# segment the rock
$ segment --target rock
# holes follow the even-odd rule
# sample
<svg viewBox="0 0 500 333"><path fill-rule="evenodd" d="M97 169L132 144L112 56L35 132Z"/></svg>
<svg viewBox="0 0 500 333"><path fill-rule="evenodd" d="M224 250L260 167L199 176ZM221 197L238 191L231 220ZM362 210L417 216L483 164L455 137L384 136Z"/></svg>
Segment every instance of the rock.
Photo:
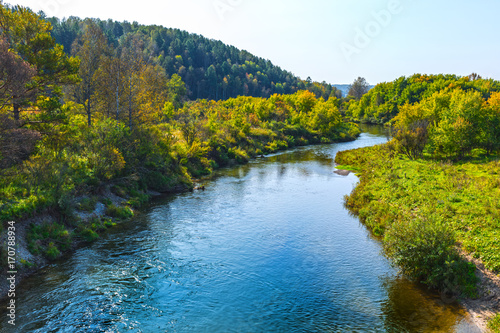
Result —
<svg viewBox="0 0 500 333"><path fill-rule="evenodd" d="M333 172L335 173L342 176L347 176L352 172L348 170L346 170L338 169Z"/></svg>

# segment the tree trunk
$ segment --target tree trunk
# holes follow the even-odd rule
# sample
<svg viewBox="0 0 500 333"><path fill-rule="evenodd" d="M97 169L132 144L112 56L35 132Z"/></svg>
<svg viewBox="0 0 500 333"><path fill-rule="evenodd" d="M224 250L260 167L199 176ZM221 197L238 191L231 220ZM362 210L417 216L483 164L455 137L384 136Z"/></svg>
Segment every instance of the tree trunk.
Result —
<svg viewBox="0 0 500 333"><path fill-rule="evenodd" d="M132 84L130 81L129 86L129 129L132 129Z"/></svg>
<svg viewBox="0 0 500 333"><path fill-rule="evenodd" d="M20 117L20 113L19 106L20 106L19 104L14 102L13 105L13 110L14 118L17 124L18 122L19 124Z"/></svg>
<svg viewBox="0 0 500 333"><path fill-rule="evenodd" d="M90 96L87 101L87 108L86 112L87 111L88 121L88 125L90 128L92 124L91 121L91 105Z"/></svg>

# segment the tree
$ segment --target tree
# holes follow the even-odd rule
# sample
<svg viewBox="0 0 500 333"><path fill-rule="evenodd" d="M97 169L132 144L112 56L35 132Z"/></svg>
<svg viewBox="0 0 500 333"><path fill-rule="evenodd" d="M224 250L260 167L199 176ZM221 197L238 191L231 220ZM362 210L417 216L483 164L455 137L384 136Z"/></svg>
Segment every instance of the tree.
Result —
<svg viewBox="0 0 500 333"><path fill-rule="evenodd" d="M356 100L360 100L363 95L369 92L369 86L365 79L366 78L358 77L352 84L350 87L348 94L349 96L353 96Z"/></svg>
<svg viewBox="0 0 500 333"><path fill-rule="evenodd" d="M448 108L444 108L439 123L432 129L430 137L438 154L460 160L473 149L481 146L481 136L485 126L484 121L487 119L483 115L485 109L483 99L481 93L474 91L465 92L459 89L455 89L450 94L451 96Z"/></svg>
<svg viewBox="0 0 500 333"><path fill-rule="evenodd" d="M174 106L175 110L181 108L187 93L186 87L180 76L174 73L170 79L167 84L168 94L168 99Z"/></svg>
<svg viewBox="0 0 500 333"><path fill-rule="evenodd" d="M98 82L96 73L101 63L101 57L108 53L108 49L107 40L99 26L93 21L89 19L85 20L84 34L73 43L72 50L74 55L80 58L81 61L79 71L79 75L82 81L77 85L73 87L72 92L73 97L77 103L83 104L87 115L88 127L92 125L91 117L93 105L92 101L94 97Z"/></svg>
<svg viewBox="0 0 500 333"><path fill-rule="evenodd" d="M36 71L29 64L16 54L10 50L8 43L5 38L1 38L0 41L0 111L6 106L14 103L15 96L20 96L25 94L26 89L26 85L33 77Z"/></svg>
<svg viewBox="0 0 500 333"><path fill-rule="evenodd" d="M27 105L43 95L51 96L52 90L48 88L64 84L76 83L78 79L79 60L66 55L61 45L55 43L55 39L49 34L52 28L50 23L44 20L29 9L19 6L10 8L0 4L0 36L6 40L12 50L35 69L36 73L25 86L26 89L18 90L18 95L12 96L12 106L14 118L18 123L20 116L20 108Z"/></svg>
<svg viewBox="0 0 500 333"><path fill-rule="evenodd" d="M124 64L120 58L112 56L106 56L102 58L102 63L96 74L98 85L96 96L96 100L102 113L108 117L111 117L113 111L115 120L119 120L121 112L122 103L121 103L124 86Z"/></svg>

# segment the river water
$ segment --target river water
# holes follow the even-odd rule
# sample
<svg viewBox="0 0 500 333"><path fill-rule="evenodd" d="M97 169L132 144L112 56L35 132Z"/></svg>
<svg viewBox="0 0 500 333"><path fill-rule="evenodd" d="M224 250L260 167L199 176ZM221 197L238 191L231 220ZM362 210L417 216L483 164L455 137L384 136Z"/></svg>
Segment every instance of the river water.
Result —
<svg viewBox="0 0 500 333"><path fill-rule="evenodd" d="M114 228L95 243L79 250L70 257L50 265L18 286L16 330L9 328L5 314L0 319L0 331L37 332L456 332L475 332L459 306L400 277L381 253L381 245L360 222L343 207L343 196L351 192L357 181L355 174L345 177L334 174L334 157L337 151L385 143L386 137L375 128L365 128L366 132L355 142L304 147L252 161L246 165L220 170L214 178L206 182L206 190L157 199L139 216Z"/></svg>

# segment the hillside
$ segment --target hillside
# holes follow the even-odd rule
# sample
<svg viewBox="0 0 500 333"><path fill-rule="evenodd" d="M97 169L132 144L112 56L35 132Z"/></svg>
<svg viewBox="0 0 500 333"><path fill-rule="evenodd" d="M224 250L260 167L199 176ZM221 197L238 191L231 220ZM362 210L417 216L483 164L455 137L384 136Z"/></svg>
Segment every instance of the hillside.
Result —
<svg viewBox="0 0 500 333"><path fill-rule="evenodd" d="M110 20L88 19L83 19L76 17L71 17L67 19L48 18L53 27L52 34L58 44L63 45L66 52L72 55L76 54L75 43L81 40L87 26L91 22L98 26L107 38L107 42L115 55L121 54L124 48L137 47L150 61L158 64L164 68L168 77L178 74L186 84L188 99L212 99L217 100L240 96L268 97L275 93L282 94L289 94L305 89L315 93L316 97L322 97L326 99L330 96L341 97L341 93L333 86L324 82L313 82L309 79L303 80L291 73L273 64L268 60L255 56L246 51L200 35L156 25L142 25L135 22L119 22Z"/></svg>

